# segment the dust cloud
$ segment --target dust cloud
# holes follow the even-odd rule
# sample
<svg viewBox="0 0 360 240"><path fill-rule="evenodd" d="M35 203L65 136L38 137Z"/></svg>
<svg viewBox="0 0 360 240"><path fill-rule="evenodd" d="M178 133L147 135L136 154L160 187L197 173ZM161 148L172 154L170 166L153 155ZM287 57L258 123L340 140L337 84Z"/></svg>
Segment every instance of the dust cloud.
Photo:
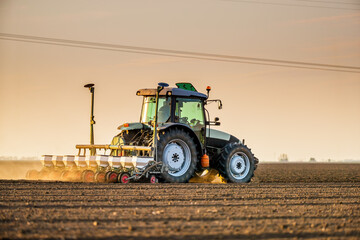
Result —
<svg viewBox="0 0 360 240"><path fill-rule="evenodd" d="M16 180L21 179L26 179L26 175L27 171L34 169L35 170L41 170L42 168L42 164L40 160L36 161L9 161L3 160L5 161L0 161L0 179Z"/></svg>
<svg viewBox="0 0 360 240"><path fill-rule="evenodd" d="M40 160L36 161L29 160L27 161L4 161L0 161L0 180L15 180L26 179L27 172L34 170L38 172L43 168L43 166ZM188 182L193 183L210 183L217 184L226 183L226 180L219 175L218 171L211 169L210 171L206 171L198 176L196 175ZM70 181L80 181L80 179L72 179L72 176L69 176L65 179L60 177L59 171L51 171L50 170L51 174L47 174L43 178L39 176L35 177L36 178L38 177L43 180ZM34 178L29 180L35 180Z"/></svg>

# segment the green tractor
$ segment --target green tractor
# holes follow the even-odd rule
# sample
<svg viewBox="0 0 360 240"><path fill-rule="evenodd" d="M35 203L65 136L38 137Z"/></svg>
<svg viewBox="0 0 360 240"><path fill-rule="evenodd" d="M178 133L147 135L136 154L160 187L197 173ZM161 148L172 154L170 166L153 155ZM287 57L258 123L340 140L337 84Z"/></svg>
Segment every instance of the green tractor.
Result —
<svg viewBox="0 0 360 240"><path fill-rule="evenodd" d="M216 169L228 182L239 183L250 182L258 163L257 159L246 145L234 136L212 128L220 125L219 119L211 120L205 106L211 102L217 102L219 109L223 108L221 100L208 100L211 88L207 86L207 94L197 92L193 85L189 83L177 83L175 87L170 87L165 83L160 83L156 89L141 89L137 91L136 96L143 96L143 102L140 121L135 123L127 123L117 127L121 131L106 148L112 149L110 155L121 159L122 164L128 180L136 180L145 175L153 182L158 180L168 182L188 182L195 174L199 174L206 169ZM106 147L101 145L97 148ZM130 162L135 164L125 164Z"/></svg>

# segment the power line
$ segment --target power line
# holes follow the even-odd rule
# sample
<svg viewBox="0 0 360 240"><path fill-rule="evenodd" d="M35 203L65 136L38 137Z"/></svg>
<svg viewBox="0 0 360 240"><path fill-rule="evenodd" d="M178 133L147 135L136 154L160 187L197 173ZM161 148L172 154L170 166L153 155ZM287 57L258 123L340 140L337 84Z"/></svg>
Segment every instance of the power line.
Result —
<svg viewBox="0 0 360 240"><path fill-rule="evenodd" d="M302 69L319 70L331 71L342 72L356 73L360 73L360 72L355 71L341 70L333 69L317 68L313 67L295 66L276 64L264 63L260 63L244 61L243 61L220 59L201 57L189 56L185 56L170 54L164 54L152 52L133 51L129 50L115 49L99 47L82 46L78 45L65 44L45 42L34 41L28 40L12 39L4 38L0 37L0 39L7 40L23 42L35 43L39 43L49 45L63 46L89 49L102 50L106 50L123 52L130 53L135 53L148 55L165 56L166 56L191 59L204 60L216 61L223 62L242 63L249 64L261 65L270 66L283 67L298 68Z"/></svg>
<svg viewBox="0 0 360 240"><path fill-rule="evenodd" d="M219 1L224 1L240 3L244 3L259 4L273 5L284 6L300 7L315 8L336 9L339 10L360 11L360 9L348 8L333 7L327 6L320 6L308 5L294 4L282 3L266 2L251 0L221 0Z"/></svg>
<svg viewBox="0 0 360 240"><path fill-rule="evenodd" d="M205 53L185 51L152 48L103 43L72 40L52 38L14 34L0 33L0 39L5 40L43 44L83 48L103 50L126 52L133 53L153 55L168 56L175 57L196 59L217 61L224 62L231 62L253 64L272 66L287 67L306 69L322 70L331 71L345 72L360 73L360 67L313 63L281 60L273 59L257 58L226 55Z"/></svg>
<svg viewBox="0 0 360 240"><path fill-rule="evenodd" d="M359 6L360 4L360 3L353 3L343 2L329 1L313 0L292 0L295 1L309 2L322 3L335 4L346 5L350 5Z"/></svg>
<svg viewBox="0 0 360 240"><path fill-rule="evenodd" d="M321 67L344 68L360 70L360 67L346 66L335 65L325 64L312 63L293 61L271 59L259 58L246 57L226 55L205 53L186 51L173 50L165 49L153 48L132 46L124 45L103 43L72 40L53 38L14 34L0 33L0 36L14 38L33 40L52 42L64 43L80 45L84 45L100 47L112 48L116 48L140 51L153 52L169 53L173 54L188 55L196 55L204 57L219 58L231 59L252 61L271 62L286 64L290 64L307 65Z"/></svg>

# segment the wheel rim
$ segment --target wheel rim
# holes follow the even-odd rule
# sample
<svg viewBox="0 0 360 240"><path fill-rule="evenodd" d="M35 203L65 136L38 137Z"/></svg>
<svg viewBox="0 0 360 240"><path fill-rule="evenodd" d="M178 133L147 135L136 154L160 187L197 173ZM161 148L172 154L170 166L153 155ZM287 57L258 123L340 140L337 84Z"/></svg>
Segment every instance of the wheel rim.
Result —
<svg viewBox="0 0 360 240"><path fill-rule="evenodd" d="M152 183L156 183L156 177L155 176L151 176L150 181Z"/></svg>
<svg viewBox="0 0 360 240"><path fill-rule="evenodd" d="M129 178L128 174L123 174L121 178L121 182L126 184L127 183L129 182L128 178Z"/></svg>
<svg viewBox="0 0 360 240"><path fill-rule="evenodd" d="M237 153L235 153L231 158L229 163L230 167L230 173L232 177L239 180L244 179L248 174L250 170L250 161L248 157L245 153L239 152Z"/></svg>
<svg viewBox="0 0 360 240"><path fill-rule="evenodd" d="M179 139L175 139L170 142L165 146L163 156L163 162L167 165L169 169L168 173L173 176L176 177L181 176L185 173L186 173L189 168L191 164L191 152L189 146L183 141Z"/></svg>
<svg viewBox="0 0 360 240"><path fill-rule="evenodd" d="M117 176L117 174L115 173L111 173L109 177L109 181L112 182L116 182Z"/></svg>

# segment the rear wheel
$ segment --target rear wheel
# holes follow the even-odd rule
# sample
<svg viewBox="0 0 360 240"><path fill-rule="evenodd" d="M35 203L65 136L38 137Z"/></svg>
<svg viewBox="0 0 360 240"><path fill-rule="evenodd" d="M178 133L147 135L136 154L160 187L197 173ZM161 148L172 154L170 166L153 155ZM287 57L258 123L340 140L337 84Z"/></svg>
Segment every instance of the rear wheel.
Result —
<svg viewBox="0 0 360 240"><path fill-rule="evenodd" d="M256 168L258 161L254 156L249 148L245 145L237 143L230 143L224 147L219 159L219 169L218 169L221 174L227 181L235 183L245 183L250 182Z"/></svg>
<svg viewBox="0 0 360 240"><path fill-rule="evenodd" d="M162 173L162 177L165 181L170 182L188 182L191 177L193 176L198 162L196 146L194 139L185 131L180 129L171 129L171 130L160 133L160 139L158 143L157 158L162 161L164 165L167 170Z"/></svg>
<svg viewBox="0 0 360 240"><path fill-rule="evenodd" d="M257 166L259 162L258 158L254 157L254 161L255 165L254 170L258 169L257 168Z"/></svg>

